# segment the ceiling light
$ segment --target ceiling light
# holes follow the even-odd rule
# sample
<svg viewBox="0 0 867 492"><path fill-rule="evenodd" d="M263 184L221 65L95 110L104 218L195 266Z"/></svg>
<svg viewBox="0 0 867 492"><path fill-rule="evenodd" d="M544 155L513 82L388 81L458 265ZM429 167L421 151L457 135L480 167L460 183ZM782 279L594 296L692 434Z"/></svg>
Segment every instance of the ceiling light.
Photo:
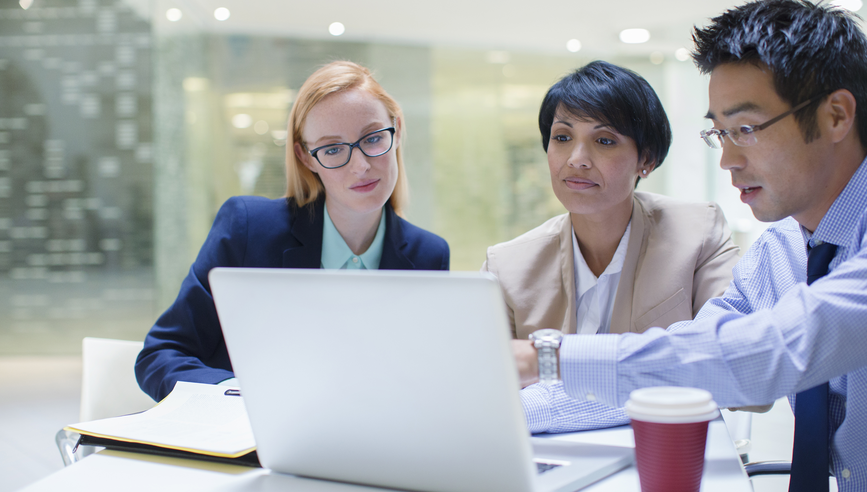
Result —
<svg viewBox="0 0 867 492"><path fill-rule="evenodd" d="M680 48L675 51L675 58L679 61L687 61L690 57L690 53L687 49L683 48Z"/></svg>
<svg viewBox="0 0 867 492"><path fill-rule="evenodd" d="M183 86L184 90L189 92L202 91L208 88L209 84L208 79L204 78L190 77L183 80Z"/></svg>
<svg viewBox="0 0 867 492"><path fill-rule="evenodd" d="M663 63L665 58L663 53L659 51L655 51L650 54L650 59L651 63L658 65Z"/></svg>
<svg viewBox="0 0 867 492"><path fill-rule="evenodd" d="M177 22L181 19L183 15L181 10L176 8L171 8L166 11L166 17L169 21L173 22Z"/></svg>
<svg viewBox="0 0 867 492"><path fill-rule="evenodd" d="M19 0L19 5L25 10L29 9L31 5L32 5L34 0Z"/></svg>
<svg viewBox="0 0 867 492"><path fill-rule="evenodd" d="M631 44L635 44L647 42L650 38L650 34L648 30L644 29L625 29L620 33L619 37L622 42Z"/></svg>
<svg viewBox="0 0 867 492"><path fill-rule="evenodd" d="M580 41L576 39L571 39L566 43L567 50L574 53L574 52L578 52L581 48L582 46Z"/></svg>
<svg viewBox="0 0 867 492"><path fill-rule="evenodd" d="M269 126L267 122L263 120L260 120L256 122L254 126L254 130L257 134L262 135L266 134L269 130Z"/></svg>
<svg viewBox="0 0 867 492"><path fill-rule="evenodd" d="M342 35L345 31L345 27L342 23L338 22L334 22L329 25L328 30L330 34L334 36L338 36Z"/></svg>
<svg viewBox="0 0 867 492"><path fill-rule="evenodd" d="M237 128L242 129L250 127L253 123L252 118L249 114L240 113L233 116L232 119L232 125Z"/></svg>
<svg viewBox="0 0 867 492"><path fill-rule="evenodd" d="M845 9L854 12L860 10L864 3L860 0L832 0L830 3L831 5Z"/></svg>
<svg viewBox="0 0 867 492"><path fill-rule="evenodd" d="M493 64L507 64L510 60L510 53L507 51L488 51L486 58L488 63Z"/></svg>
<svg viewBox="0 0 867 492"><path fill-rule="evenodd" d="M217 8L214 12L214 17L219 21L223 21L227 20L230 16L230 10L224 7L219 7L221 8Z"/></svg>

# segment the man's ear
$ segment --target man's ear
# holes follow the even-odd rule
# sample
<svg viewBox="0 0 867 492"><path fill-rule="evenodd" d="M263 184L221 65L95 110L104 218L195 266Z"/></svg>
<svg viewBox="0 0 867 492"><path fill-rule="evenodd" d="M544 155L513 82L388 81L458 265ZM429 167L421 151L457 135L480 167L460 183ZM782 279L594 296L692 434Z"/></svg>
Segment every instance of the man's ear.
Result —
<svg viewBox="0 0 867 492"><path fill-rule="evenodd" d="M851 92L845 89L840 89L831 93L825 103L819 107L819 111L818 122L820 126L820 132L827 132L833 143L840 143L849 133L855 129L856 108L857 104L854 97Z"/></svg>
<svg viewBox="0 0 867 492"><path fill-rule="evenodd" d="M314 173L318 173L318 169L315 165L314 158L307 153L303 148L299 142L294 142L294 152L297 160L303 164L307 169Z"/></svg>

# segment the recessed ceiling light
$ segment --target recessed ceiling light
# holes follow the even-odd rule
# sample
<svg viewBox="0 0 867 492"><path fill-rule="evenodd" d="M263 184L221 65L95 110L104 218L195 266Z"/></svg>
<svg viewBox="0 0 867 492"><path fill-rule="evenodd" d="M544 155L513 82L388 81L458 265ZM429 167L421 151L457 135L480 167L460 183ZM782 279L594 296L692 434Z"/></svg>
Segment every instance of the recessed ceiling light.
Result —
<svg viewBox="0 0 867 492"><path fill-rule="evenodd" d="M32 5L34 0L19 0L19 5L25 10L29 9L31 5Z"/></svg>
<svg viewBox="0 0 867 492"><path fill-rule="evenodd" d="M217 8L214 12L214 17L219 21L223 21L227 20L230 16L230 10L224 7L219 7L221 8Z"/></svg>
<svg viewBox="0 0 867 492"><path fill-rule="evenodd" d="M166 17L169 21L173 22L177 22L181 19L183 15L181 10L176 8L171 8L166 11Z"/></svg>
<svg viewBox="0 0 867 492"><path fill-rule="evenodd" d="M489 51L486 56L487 62L491 64L507 64L510 60L510 53L507 51Z"/></svg>
<svg viewBox="0 0 867 492"><path fill-rule="evenodd" d="M262 135L266 134L269 130L269 126L267 122L263 120L260 120L256 122L254 126L254 130L257 134Z"/></svg>
<svg viewBox="0 0 867 492"><path fill-rule="evenodd" d="M658 65L663 63L665 59L665 57L663 53L659 51L655 51L650 54L649 58L651 62L652 63Z"/></svg>
<svg viewBox="0 0 867 492"><path fill-rule="evenodd" d="M329 25L328 30L330 34L334 36L338 36L342 35L345 31L345 26L340 22L334 22Z"/></svg>
<svg viewBox="0 0 867 492"><path fill-rule="evenodd" d="M581 42L577 39L571 39L566 43L567 50L574 53L574 52L578 52L581 48L582 47Z"/></svg>
<svg viewBox="0 0 867 492"><path fill-rule="evenodd" d="M675 51L675 58L679 61L687 61L690 57L690 53L687 49L683 48L680 48Z"/></svg>
<svg viewBox="0 0 867 492"><path fill-rule="evenodd" d="M860 0L832 0L829 4L854 12L860 10L863 6L863 2Z"/></svg>
<svg viewBox="0 0 867 492"><path fill-rule="evenodd" d="M191 77L184 79L183 84L184 90L190 92L201 91L207 89L209 85L208 79L195 77Z"/></svg>
<svg viewBox="0 0 867 492"><path fill-rule="evenodd" d="M625 43L634 44L642 43L647 42L650 38L650 34L648 30L639 28L637 29L626 29L621 32L619 36L620 40Z"/></svg>
<svg viewBox="0 0 867 492"><path fill-rule="evenodd" d="M232 123L234 127L241 129L247 128L251 126L253 122L252 117L248 114L243 113L239 113L232 117Z"/></svg>

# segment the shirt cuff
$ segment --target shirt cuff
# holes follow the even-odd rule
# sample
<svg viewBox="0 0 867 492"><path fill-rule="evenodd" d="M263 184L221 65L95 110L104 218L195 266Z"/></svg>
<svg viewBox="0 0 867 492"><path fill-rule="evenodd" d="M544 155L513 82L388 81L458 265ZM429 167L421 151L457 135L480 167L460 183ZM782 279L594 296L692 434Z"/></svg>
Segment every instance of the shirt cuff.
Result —
<svg viewBox="0 0 867 492"><path fill-rule="evenodd" d="M528 430L532 433L546 432L550 427L552 422L551 411L548 388L540 383L528 386L520 391L520 395Z"/></svg>
<svg viewBox="0 0 867 492"><path fill-rule="evenodd" d="M240 385L237 378L233 377L222 381L216 384L223 386L240 387Z"/></svg>
<svg viewBox="0 0 867 492"><path fill-rule="evenodd" d="M617 397L617 347L620 335L614 334L597 334L593 335L564 335L559 351L560 371L566 393L573 398L580 400L597 401L613 406L622 406Z"/></svg>

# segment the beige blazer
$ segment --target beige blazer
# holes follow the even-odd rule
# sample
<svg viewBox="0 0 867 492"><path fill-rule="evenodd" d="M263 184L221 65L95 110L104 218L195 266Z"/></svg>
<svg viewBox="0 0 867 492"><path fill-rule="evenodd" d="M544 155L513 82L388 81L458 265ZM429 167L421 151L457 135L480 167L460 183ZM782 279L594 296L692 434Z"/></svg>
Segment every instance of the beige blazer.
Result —
<svg viewBox="0 0 867 492"><path fill-rule="evenodd" d="M610 333L642 332L653 326L666 327L678 321L692 319L706 301L723 293L732 279L732 269L739 257L721 209L715 203L689 203L650 193L635 192L629 241L611 318ZM575 295L574 262L569 213L552 218L536 228L512 240L489 247L482 270L491 272L498 277L505 299L514 337L524 339L533 331L543 328L557 328L566 333L575 333L577 325Z"/></svg>

